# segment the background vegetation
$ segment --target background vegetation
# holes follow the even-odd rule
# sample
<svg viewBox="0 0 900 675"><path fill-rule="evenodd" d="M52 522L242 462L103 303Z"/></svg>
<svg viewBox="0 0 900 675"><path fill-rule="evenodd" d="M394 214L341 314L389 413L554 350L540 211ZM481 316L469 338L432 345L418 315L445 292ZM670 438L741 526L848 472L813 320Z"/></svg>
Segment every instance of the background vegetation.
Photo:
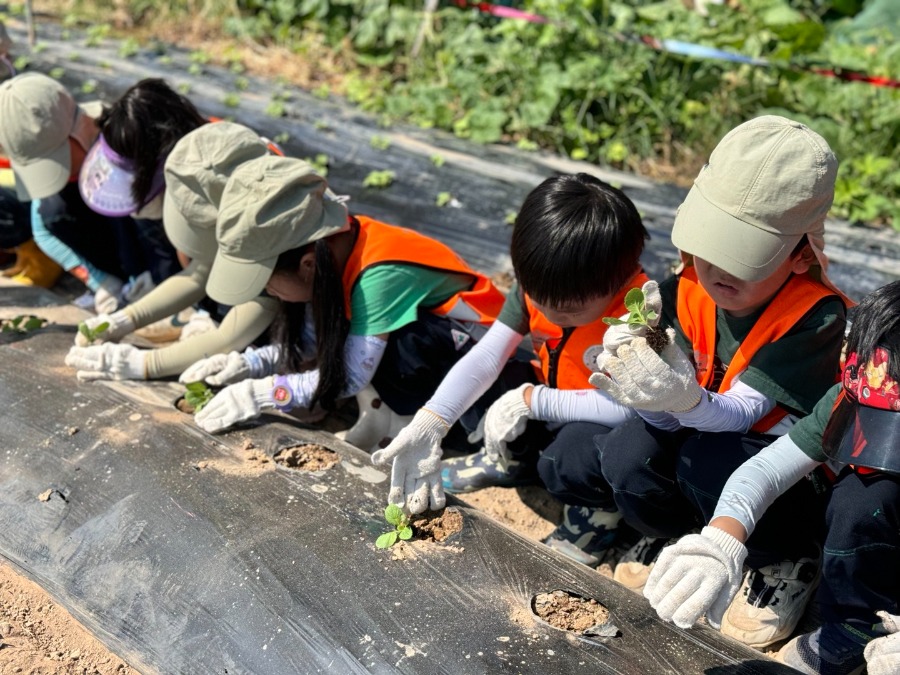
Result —
<svg viewBox="0 0 900 675"><path fill-rule="evenodd" d="M725 5L709 5L706 17L684 5L693 0L524 0L509 4L551 19L546 25L494 17L444 1L431 13L423 12L424 0L177 0L163 5L155 0L71 0L65 7L69 20L125 11L128 23L149 26L187 16L200 17L208 30L219 30L266 47L283 47L312 63L337 67L342 77L313 88L318 94L343 93L364 109L382 115L385 121L404 120L426 127L439 127L479 142L507 142L526 149L545 148L573 157L689 183L722 134L746 119L765 113L781 114L805 122L827 138L841 160L834 213L850 219L900 227L900 90L827 78L802 69L807 66L836 66L900 80L900 42L885 26L864 31L851 23L863 0L731 0ZM775 66L763 67L661 53L631 38L638 36L681 40L771 61Z"/></svg>

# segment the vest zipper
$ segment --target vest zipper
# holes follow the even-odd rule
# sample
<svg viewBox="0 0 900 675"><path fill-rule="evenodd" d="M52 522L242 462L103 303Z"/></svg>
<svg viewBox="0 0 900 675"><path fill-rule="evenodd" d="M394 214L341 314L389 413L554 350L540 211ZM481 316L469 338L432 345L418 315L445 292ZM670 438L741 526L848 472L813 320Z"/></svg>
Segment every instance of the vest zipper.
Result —
<svg viewBox="0 0 900 675"><path fill-rule="evenodd" d="M557 373L559 357L567 342L575 329L574 327L563 328L563 334L554 348L548 348L549 363L548 372L548 386L552 388L557 388Z"/></svg>

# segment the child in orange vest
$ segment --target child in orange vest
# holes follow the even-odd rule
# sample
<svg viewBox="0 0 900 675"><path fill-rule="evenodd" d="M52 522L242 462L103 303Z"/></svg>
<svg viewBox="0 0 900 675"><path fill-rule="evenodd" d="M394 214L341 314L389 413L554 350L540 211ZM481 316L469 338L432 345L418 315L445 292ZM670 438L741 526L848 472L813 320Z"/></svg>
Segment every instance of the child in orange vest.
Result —
<svg viewBox="0 0 900 675"><path fill-rule="evenodd" d="M415 412L454 363L485 333L503 304L503 296L484 275L474 271L449 247L424 235L363 216L348 216L347 207L326 189L326 181L301 160L269 156L251 160L235 169L224 189L216 227L218 250L205 288L211 298L226 305L241 305L264 291L281 302L273 327L273 345L201 361L189 371L204 370L206 379L229 372L229 379L247 378L223 388L194 418L198 425L211 433L258 416L266 410L310 409L317 404L331 410L337 399L353 395L372 384L384 406L400 416Z"/></svg>
<svg viewBox="0 0 900 675"><path fill-rule="evenodd" d="M592 447L592 438L627 420L633 413L589 385L607 326L601 318L624 313L624 294L633 287L644 287L648 294L657 297L655 286L641 271L639 260L647 234L636 208L622 192L588 174L549 177L527 196L517 218L511 242L511 256L517 279L496 322L485 337L448 375L434 394L388 448L373 455L375 464L394 464L389 500L417 512L429 505L421 475L437 467L446 431L500 378L513 386L490 407L472 441L484 440L484 449L473 455L445 460L442 467L442 487L449 492L463 492L491 485L511 486L537 482L538 476L552 491L571 474L581 475L583 467L573 447ZM588 497L554 492L566 505L565 523L546 540L548 544L583 562L597 562L614 538L619 519L610 492L598 487ZM539 385L533 385L534 374L518 387L510 371L516 365L507 361L528 334L537 360Z"/></svg>
<svg viewBox="0 0 900 675"><path fill-rule="evenodd" d="M777 498L820 466L828 466L834 482L828 497L822 578L816 597L821 626L785 644L777 657L800 672L833 675L847 675L867 665L869 674L900 673L900 531L900 315L900 280L873 291L861 302L848 337L847 356L841 383L832 386L810 414L798 422L789 432L740 466L727 481L709 524L700 534L690 534L662 552L643 592L663 619L687 629L703 614L716 626L740 584L742 566L755 526ZM887 631L893 636L873 639Z"/></svg>
<svg viewBox="0 0 900 675"><path fill-rule="evenodd" d="M598 440L595 453L626 522L646 536L618 564L614 577L638 591L644 585L654 558L667 540L708 522L726 480L735 468L788 431L796 420L806 415L835 381L848 301L825 277L824 220L832 203L837 161L824 139L804 125L780 117L764 116L740 125L720 141L677 214L672 239L687 260L683 273L661 284L663 323L669 327L670 344L658 355L641 336L610 347L600 360L601 371L591 382L641 415ZM759 649L791 634L818 579L820 553L817 538L823 507L812 482L803 480L779 498L761 522L749 543L748 574L722 622L722 632Z"/></svg>

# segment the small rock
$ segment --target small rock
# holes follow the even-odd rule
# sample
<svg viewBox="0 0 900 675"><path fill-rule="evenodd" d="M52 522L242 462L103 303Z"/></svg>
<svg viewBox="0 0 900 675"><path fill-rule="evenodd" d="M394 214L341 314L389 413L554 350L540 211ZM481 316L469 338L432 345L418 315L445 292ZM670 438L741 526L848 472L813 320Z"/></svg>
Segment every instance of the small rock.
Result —
<svg viewBox="0 0 900 675"><path fill-rule="evenodd" d="M53 492L53 489L48 489L37 496L38 499L43 502L49 501L51 496Z"/></svg>
<svg viewBox="0 0 900 675"><path fill-rule="evenodd" d="M70 652L69 657L72 660L77 660L79 659L81 655L80 650L72 650L74 651Z"/></svg>
<svg viewBox="0 0 900 675"><path fill-rule="evenodd" d="M0 625L0 637L9 636L12 632L12 625L7 622L2 622Z"/></svg>
<svg viewBox="0 0 900 675"><path fill-rule="evenodd" d="M79 428L72 426L74 427L69 427L67 430L68 435L71 436L75 435L79 432Z"/></svg>

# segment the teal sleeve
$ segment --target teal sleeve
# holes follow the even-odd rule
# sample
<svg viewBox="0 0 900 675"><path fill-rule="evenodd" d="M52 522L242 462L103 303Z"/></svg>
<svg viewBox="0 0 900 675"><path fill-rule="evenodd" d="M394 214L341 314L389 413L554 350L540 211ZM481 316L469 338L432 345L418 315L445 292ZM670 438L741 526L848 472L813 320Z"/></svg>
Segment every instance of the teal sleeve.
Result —
<svg viewBox="0 0 900 675"><path fill-rule="evenodd" d="M815 406L809 415L799 420L788 432L790 439L807 455L812 459L819 462L824 462L828 460L822 449L822 438L836 400L842 385L838 383L831 387Z"/></svg>
<svg viewBox="0 0 900 675"><path fill-rule="evenodd" d="M355 335L377 335L391 332L417 320L418 309L438 306L457 293L470 287L473 279L467 275L425 269L410 265L385 264L372 267L362 273L351 293L351 316L349 332Z"/></svg>

